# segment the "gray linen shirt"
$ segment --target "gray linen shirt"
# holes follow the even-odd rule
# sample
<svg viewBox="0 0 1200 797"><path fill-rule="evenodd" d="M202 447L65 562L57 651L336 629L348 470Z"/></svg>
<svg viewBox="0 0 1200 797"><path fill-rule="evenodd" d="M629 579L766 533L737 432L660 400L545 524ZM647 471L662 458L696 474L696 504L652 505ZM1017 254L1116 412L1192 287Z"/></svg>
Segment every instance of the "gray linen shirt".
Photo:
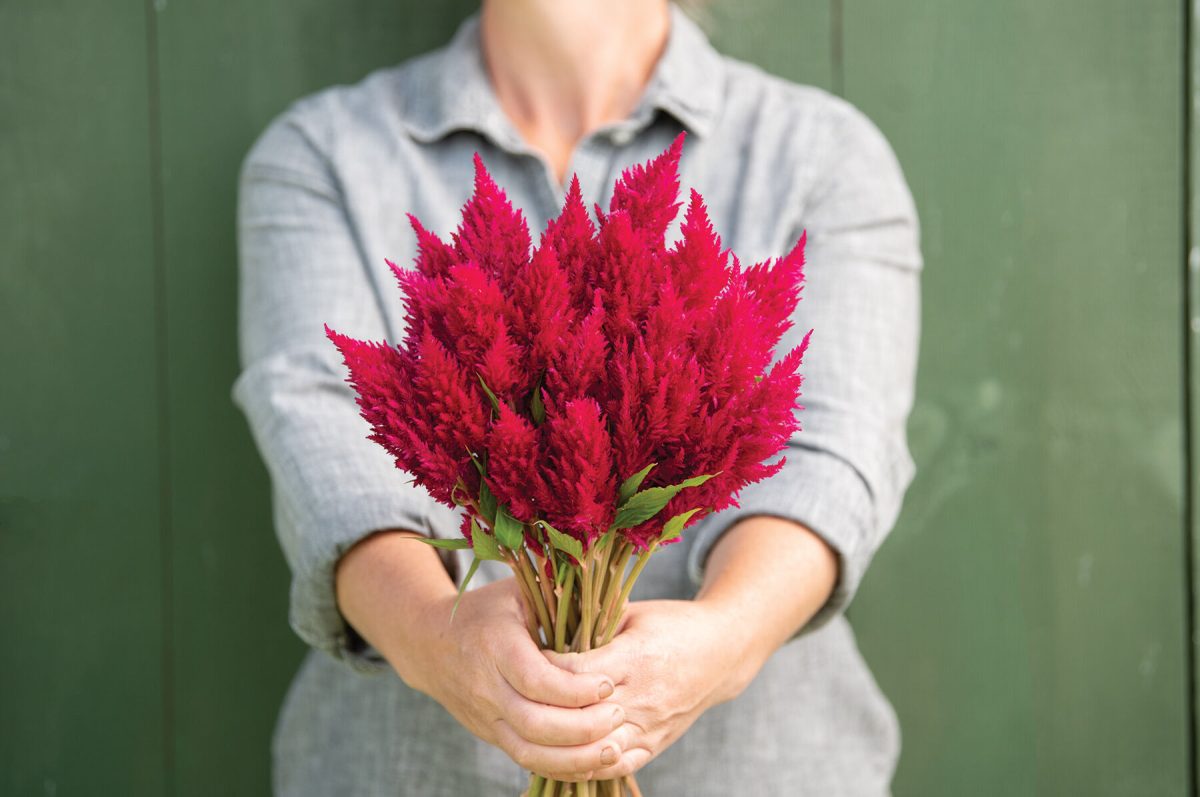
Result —
<svg viewBox="0 0 1200 797"><path fill-rule="evenodd" d="M418 795L424 797L519 794L524 774L502 752L474 738L434 701L410 689L348 627L336 606L332 572L340 554L373 530L401 526L441 537L457 535L459 511L432 502L367 436L338 354L323 334L322 323L359 338L401 340L406 324L397 288L384 259L410 265L416 250L406 211L443 236L453 230L472 186L472 152L477 151L537 234L560 208L566 192L545 161L524 142L498 105L480 59L476 11L445 46L371 74L353 86L334 86L298 101L267 128L243 162L239 203L241 373L233 389L271 474L276 530L292 573L290 623L312 648L290 689L277 724L273 749L275 791L280 795ZM628 118L593 131L576 146L569 169L580 177L586 203L606 204L619 171L662 152L681 129L688 131L681 163L682 190L694 187L706 197L716 229L745 264L781 255L807 230L807 285L781 353L815 329L805 364L803 430L790 441L782 472L741 492L740 505L709 517L651 560L634 597L691 599L702 581L706 553L724 530L741 517L762 513L796 520L820 534L840 555L840 580L833 597L801 634L778 651L740 698L711 710L638 776L649 797L744 794L871 795L887 793L899 750L896 716L863 662L842 611L895 518L914 469L904 438L915 374L921 260L914 204L893 153L874 125L850 104L819 89L794 84L716 52L697 25L672 4L669 42L637 107ZM475 586L509 575L501 564L484 563ZM682 214L667 232L674 241Z"/></svg>

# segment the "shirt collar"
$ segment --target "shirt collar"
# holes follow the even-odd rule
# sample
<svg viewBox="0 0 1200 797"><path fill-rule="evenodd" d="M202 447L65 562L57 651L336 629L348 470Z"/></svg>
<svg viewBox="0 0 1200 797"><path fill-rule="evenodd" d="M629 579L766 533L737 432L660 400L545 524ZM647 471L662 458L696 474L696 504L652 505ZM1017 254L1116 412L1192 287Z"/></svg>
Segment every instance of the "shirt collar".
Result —
<svg viewBox="0 0 1200 797"><path fill-rule="evenodd" d="M415 84L425 89L405 92L405 123L413 137L423 141L434 141L456 130L468 129L483 133L509 149L523 151L528 149L499 104L486 72L479 44L479 13L478 9L462 22L448 43L423 60ZM723 75L721 58L697 24L672 2L667 43L636 108L630 116L641 126L648 122L655 109L662 109L672 115L691 132L703 137L711 131L719 108Z"/></svg>

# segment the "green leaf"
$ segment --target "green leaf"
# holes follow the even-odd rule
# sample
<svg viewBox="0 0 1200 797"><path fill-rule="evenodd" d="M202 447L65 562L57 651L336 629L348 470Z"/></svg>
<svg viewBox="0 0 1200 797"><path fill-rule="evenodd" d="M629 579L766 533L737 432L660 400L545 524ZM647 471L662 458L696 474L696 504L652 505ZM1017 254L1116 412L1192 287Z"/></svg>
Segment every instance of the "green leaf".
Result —
<svg viewBox="0 0 1200 797"><path fill-rule="evenodd" d="M603 550L605 546L611 544L616 533L616 528L610 528L598 540L595 547L599 550Z"/></svg>
<svg viewBox="0 0 1200 797"><path fill-rule="evenodd" d="M516 549L520 547L524 538L524 532L523 525L509 514L506 506L501 505L496 509L494 528L497 540L507 548Z"/></svg>
<svg viewBox="0 0 1200 797"><path fill-rule="evenodd" d="M664 508L669 501L683 489L699 485L719 474L709 474L690 478L674 485L663 487L653 487L635 494L618 509L616 520L613 524L614 528L631 528L651 518Z"/></svg>
<svg viewBox="0 0 1200 797"><path fill-rule="evenodd" d="M546 410L542 399L540 386L536 386L533 393L530 403L530 409L535 425L541 426L546 421Z"/></svg>
<svg viewBox="0 0 1200 797"><path fill-rule="evenodd" d="M459 587L457 596L451 610L450 621L452 622L454 617L460 600L466 590L469 583L477 571L481 561L479 558L474 558L462 582Z"/></svg>
<svg viewBox="0 0 1200 797"><path fill-rule="evenodd" d="M546 534L540 532L538 521L535 521L532 525L530 531L533 536L538 542L545 553L545 557L551 564L553 579L556 584L561 586L565 575L566 567L560 565L560 557L555 555ZM546 525L543 522L542 527Z"/></svg>
<svg viewBox="0 0 1200 797"><path fill-rule="evenodd" d="M580 541L571 536L559 531L544 521L539 520L534 524L546 531L552 547L571 556L578 562L582 562L583 558L582 545Z"/></svg>
<svg viewBox="0 0 1200 797"><path fill-rule="evenodd" d="M499 406L499 401L497 397L494 393L488 386L484 380L482 374L476 373L480 382L492 405L493 409L498 415L500 411Z"/></svg>
<svg viewBox="0 0 1200 797"><path fill-rule="evenodd" d="M541 393L541 387L543 383L545 374L545 368L539 373L536 381L533 387L529 403L531 415L534 421L535 425L539 426L545 422L546 416L546 412Z"/></svg>
<svg viewBox="0 0 1200 797"><path fill-rule="evenodd" d="M479 456L474 452L467 449L469 457L482 477L485 475L485 467Z"/></svg>
<svg viewBox="0 0 1200 797"><path fill-rule="evenodd" d="M651 463L642 470L626 479L621 485L619 489L618 506L625 504L639 489L645 478L649 472L658 463Z"/></svg>
<svg viewBox="0 0 1200 797"><path fill-rule="evenodd" d="M678 537L686 523L696 512L702 511L703 507L696 507L685 512L674 516L667 521L659 538L659 543Z"/></svg>
<svg viewBox="0 0 1200 797"><path fill-rule="evenodd" d="M480 511L486 520L491 524L495 523L497 508L497 500L485 481L481 479L479 499L479 507Z"/></svg>
<svg viewBox="0 0 1200 797"><path fill-rule="evenodd" d="M764 377L761 375L755 375L754 377L756 384L762 382Z"/></svg>
<svg viewBox="0 0 1200 797"><path fill-rule="evenodd" d="M497 544L496 539L479 526L476 520L472 517L472 536L473 550L477 559L484 560L503 561L504 557Z"/></svg>
<svg viewBox="0 0 1200 797"><path fill-rule="evenodd" d="M448 550L457 550L466 549L472 547L471 541L464 538L446 539L418 537L411 538L416 539L426 544L436 548Z"/></svg>

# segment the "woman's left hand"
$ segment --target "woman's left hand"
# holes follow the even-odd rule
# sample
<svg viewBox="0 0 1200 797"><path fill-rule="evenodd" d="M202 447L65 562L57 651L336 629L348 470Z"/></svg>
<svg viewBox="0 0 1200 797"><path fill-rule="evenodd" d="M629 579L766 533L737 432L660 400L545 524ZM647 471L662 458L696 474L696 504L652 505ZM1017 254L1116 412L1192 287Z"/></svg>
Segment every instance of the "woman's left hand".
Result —
<svg viewBox="0 0 1200 797"><path fill-rule="evenodd" d="M590 652L561 654L545 651L552 662L575 673L603 672L616 681L615 691L609 701L623 707L626 722L612 736L621 739L622 756L613 766L593 772L592 780L614 779L637 771L678 739L706 709L738 696L765 661L746 646L733 618L715 604L688 600L654 600L628 603L618 635L608 645Z"/></svg>
<svg viewBox="0 0 1200 797"><path fill-rule="evenodd" d="M715 545L708 558L703 586L694 600L633 601L627 605L616 636L610 644L588 653L559 654L543 651L556 664L575 673L604 673L617 683L610 701L622 706L626 722L612 734L624 752L614 765L592 772L592 780L613 779L639 770L677 740L708 708L736 697L747 687L774 651L794 636L828 600L840 573L836 553L817 535L802 524L772 516L752 516L736 522Z"/></svg>

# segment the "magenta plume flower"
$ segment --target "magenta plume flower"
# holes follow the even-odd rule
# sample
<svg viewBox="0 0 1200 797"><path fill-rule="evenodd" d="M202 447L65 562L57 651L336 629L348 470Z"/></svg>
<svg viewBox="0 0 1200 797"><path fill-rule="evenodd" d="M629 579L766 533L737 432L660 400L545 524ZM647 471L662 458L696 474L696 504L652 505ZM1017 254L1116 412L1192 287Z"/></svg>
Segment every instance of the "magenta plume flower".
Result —
<svg viewBox="0 0 1200 797"><path fill-rule="evenodd" d="M447 243L409 215L418 245L412 269L392 265L409 321L400 344L357 341L326 328L343 357L370 435L435 499L450 506L467 505L483 526L501 522L496 505L529 536L538 519L581 543L584 552L612 527L639 552L678 538L678 532L708 513L736 504L741 488L777 473L784 461L767 464L799 429L800 367L809 338L777 358L775 348L790 327L803 284L804 237L783 257L745 267L721 244L700 194L692 189L676 242L668 247L665 234L679 212L679 169L684 139L682 132L664 153L621 174L607 210L586 210L577 178L572 180L561 212L533 245L524 215L514 207L476 154L474 191ZM676 491L662 510L643 520L624 524L619 489L626 479L652 465L639 490L677 485L699 475L711 478ZM666 520L694 509L692 513L664 540ZM537 534L526 538L541 552Z"/></svg>

